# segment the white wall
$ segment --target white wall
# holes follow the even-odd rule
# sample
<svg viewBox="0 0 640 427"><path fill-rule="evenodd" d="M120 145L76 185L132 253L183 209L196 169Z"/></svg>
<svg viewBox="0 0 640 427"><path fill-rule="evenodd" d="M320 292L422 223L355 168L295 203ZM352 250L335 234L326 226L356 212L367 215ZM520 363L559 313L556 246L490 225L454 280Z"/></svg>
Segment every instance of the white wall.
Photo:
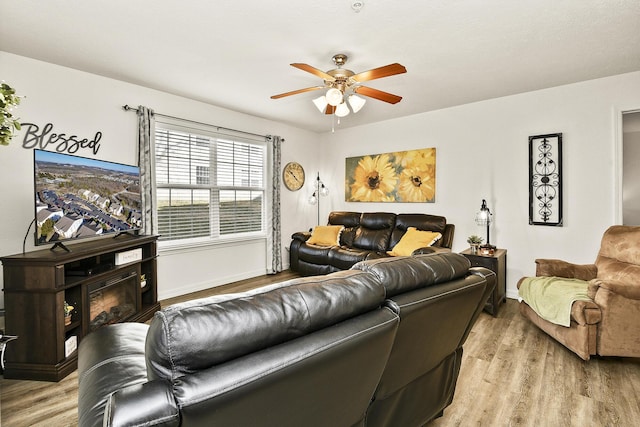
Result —
<svg viewBox="0 0 640 427"><path fill-rule="evenodd" d="M30 122L42 126L53 122L54 132L72 134L92 138L98 130L103 133L100 148L96 158L130 164L136 164L137 115L122 110L122 105L145 105L161 113L259 134L274 134L284 137L282 161L299 160L307 169L317 170L317 149L318 135L276 122L265 120L139 86L34 60L0 51L1 78L17 90L18 94L26 97L14 113L23 122ZM265 273L265 243L261 240L245 245L223 245L204 250L161 252L159 260L159 295L161 299ZM32 150L22 148L23 130L8 146L0 146L0 191L2 207L0 211L0 256L20 253L27 228L34 215ZM309 227L308 217L316 221L314 212L301 197L301 192L293 193L283 190L282 205L283 241L283 247L288 246L291 233ZM27 239L26 251L34 250L32 228ZM93 158L92 152L80 150L77 154ZM288 266L288 252L283 249L283 258ZM0 307L4 307L4 295L0 293Z"/></svg>
<svg viewBox="0 0 640 427"><path fill-rule="evenodd" d="M474 224L474 217L484 197L493 213L495 222L491 230L491 243L508 250L507 295L517 296L516 281L524 275L533 275L535 271L534 258L558 258L579 263L594 262L603 230L616 221L615 165L617 112L640 107L640 72L627 74L475 103L325 134L322 140L324 165L321 169L325 181L333 190L330 200L323 205L324 216L330 210L419 212L443 215L456 226L453 251L461 251L467 247L466 237L472 234L485 235L485 229ZM431 204L383 203L352 203L344 201L345 157L414 149L436 147L437 165L436 177L437 183L436 202ZM564 227L532 226L528 224L528 137L534 135L563 132ZM358 114L366 114L366 107Z"/></svg>
<svg viewBox="0 0 640 427"><path fill-rule="evenodd" d="M550 257L583 263L593 262L602 232L615 221L616 201L615 125L619 112L640 108L640 72L633 73L481 102L350 129L337 129L335 133L317 134L154 90L6 53L0 52L1 77L27 97L16 112L21 121L39 124L54 123L56 131L92 137L97 130L104 132L98 158L125 163L135 163L136 117L120 109L122 105L145 105L161 113L261 134L275 134L285 137L281 162L299 161L307 170L307 182L302 190L294 192L282 189L282 247L288 247L292 233L316 225L316 207L307 204L318 170L331 192L329 197L320 199L321 221L325 221L329 211L339 209L360 211L422 212L443 215L456 226L454 251L465 249L468 234L485 234L472 220L484 197L495 214L491 242L508 250L508 296L515 296L515 283L523 275L533 275L535 257ZM344 162L346 157L428 147L437 147L437 202L430 204L348 203L344 201ZM193 249L160 253L159 297L166 298L264 273L265 252L263 242L257 241L248 246L224 245L207 250ZM528 135L563 132L564 153L564 227L528 226ZM0 148L0 193L3 199L0 214L0 256L21 252L26 229L33 216L32 152L21 147L22 136L20 132L10 146ZM27 240L27 250L34 250L31 232ZM283 258L288 264L288 252L283 249ZM366 107L358 114L366 114Z"/></svg>

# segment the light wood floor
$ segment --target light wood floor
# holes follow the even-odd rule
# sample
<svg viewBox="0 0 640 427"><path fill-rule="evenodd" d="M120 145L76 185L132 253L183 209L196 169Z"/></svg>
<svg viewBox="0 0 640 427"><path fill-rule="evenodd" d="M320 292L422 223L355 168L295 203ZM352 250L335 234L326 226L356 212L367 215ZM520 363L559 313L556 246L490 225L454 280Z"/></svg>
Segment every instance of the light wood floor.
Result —
<svg viewBox="0 0 640 427"><path fill-rule="evenodd" d="M640 359L594 358L588 362L583 361L550 338L520 316L516 301L508 300L495 318L485 313L481 314L465 345L462 366L453 402L444 412L444 416L430 423L428 427L459 426L541 426L545 427L566 426L640 426ZM10 380L1 380L0 412L3 426L77 426L77 372L57 383ZM278 275L248 280L161 302L164 306L189 299L227 292L236 292L295 277L291 272L284 272Z"/></svg>

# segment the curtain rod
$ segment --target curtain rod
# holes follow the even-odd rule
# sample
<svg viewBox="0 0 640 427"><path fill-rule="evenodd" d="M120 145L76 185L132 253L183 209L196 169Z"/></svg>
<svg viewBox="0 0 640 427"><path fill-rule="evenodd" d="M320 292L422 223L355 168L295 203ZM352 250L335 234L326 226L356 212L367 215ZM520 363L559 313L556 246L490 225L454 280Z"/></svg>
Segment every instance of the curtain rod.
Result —
<svg viewBox="0 0 640 427"><path fill-rule="evenodd" d="M267 138L267 135L262 135L244 131L223 127L209 124L188 119L181 118L164 114L154 112L154 114L162 117L180 120L196 124L214 127L218 130L225 130L239 133L263 138ZM131 111L138 112L138 109L125 104L122 108L126 111ZM284 142L284 138L282 138L281 141Z"/></svg>

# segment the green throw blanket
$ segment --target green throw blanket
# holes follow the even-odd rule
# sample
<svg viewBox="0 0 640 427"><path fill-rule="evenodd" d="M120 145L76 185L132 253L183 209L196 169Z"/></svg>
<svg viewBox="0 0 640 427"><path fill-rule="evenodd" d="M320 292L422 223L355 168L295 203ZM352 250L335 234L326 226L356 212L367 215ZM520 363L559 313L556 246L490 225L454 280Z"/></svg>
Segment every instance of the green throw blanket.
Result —
<svg viewBox="0 0 640 427"><path fill-rule="evenodd" d="M573 302L578 300L587 301L591 301L587 293L589 282L577 279L571 279L556 277L528 277L523 280L519 289L519 296L541 317L550 322L567 327L570 327L570 315Z"/></svg>

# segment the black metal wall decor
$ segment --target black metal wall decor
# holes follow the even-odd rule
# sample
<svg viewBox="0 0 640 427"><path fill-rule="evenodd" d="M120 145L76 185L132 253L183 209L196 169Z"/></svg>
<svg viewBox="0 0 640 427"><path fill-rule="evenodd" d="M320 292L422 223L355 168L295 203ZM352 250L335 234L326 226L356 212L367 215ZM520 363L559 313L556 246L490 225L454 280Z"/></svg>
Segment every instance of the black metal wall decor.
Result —
<svg viewBox="0 0 640 427"><path fill-rule="evenodd" d="M529 136L529 224L534 225L563 226L562 208L562 133Z"/></svg>

